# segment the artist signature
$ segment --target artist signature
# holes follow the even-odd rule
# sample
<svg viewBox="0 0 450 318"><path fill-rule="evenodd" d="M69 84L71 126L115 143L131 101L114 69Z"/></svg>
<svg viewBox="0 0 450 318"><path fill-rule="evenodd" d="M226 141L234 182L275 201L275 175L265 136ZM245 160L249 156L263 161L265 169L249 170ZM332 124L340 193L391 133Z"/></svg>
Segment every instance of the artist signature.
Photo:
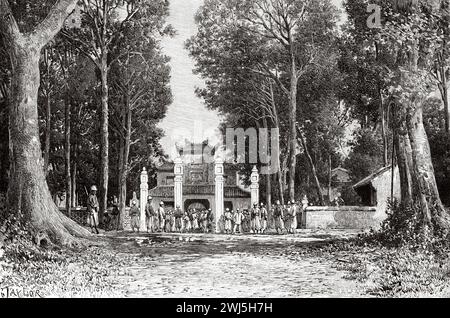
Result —
<svg viewBox="0 0 450 318"><path fill-rule="evenodd" d="M0 298L43 298L43 296L40 292L39 290L27 289L23 287L7 286L0 286Z"/></svg>

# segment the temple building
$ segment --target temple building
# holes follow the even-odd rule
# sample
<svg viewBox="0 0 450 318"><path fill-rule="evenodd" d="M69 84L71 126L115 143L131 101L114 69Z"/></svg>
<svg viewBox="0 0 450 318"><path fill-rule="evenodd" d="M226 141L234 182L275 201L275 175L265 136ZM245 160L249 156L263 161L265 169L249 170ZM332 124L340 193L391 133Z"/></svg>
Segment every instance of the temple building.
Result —
<svg viewBox="0 0 450 318"><path fill-rule="evenodd" d="M376 207L376 217L383 221L387 216L386 211L388 206L388 202L393 193L395 199L400 199L401 197L400 178L398 166L395 166L394 173L394 177L392 177L392 166L387 166L380 169L365 178L353 186L356 193L360 196L362 205L365 206Z"/></svg>
<svg viewBox="0 0 450 318"><path fill-rule="evenodd" d="M177 197L179 197L181 208L185 211L192 208L199 209L216 209L216 199L217 195L216 188L218 180L223 186L223 192L220 200L223 200L223 208L238 209L248 209L251 205L251 187L243 185L237 169L233 164L223 163L218 166L213 160L208 160L204 154L214 150L209 148L207 141L203 143L186 145L181 146L177 146L178 158L174 161L166 161L157 168L157 186L147 192L153 197L153 202L156 208L162 200L167 208L175 208ZM180 194L176 195L176 189L177 177L180 190ZM178 174L176 174L177 164L182 166L178 168ZM217 179L219 173L220 179Z"/></svg>

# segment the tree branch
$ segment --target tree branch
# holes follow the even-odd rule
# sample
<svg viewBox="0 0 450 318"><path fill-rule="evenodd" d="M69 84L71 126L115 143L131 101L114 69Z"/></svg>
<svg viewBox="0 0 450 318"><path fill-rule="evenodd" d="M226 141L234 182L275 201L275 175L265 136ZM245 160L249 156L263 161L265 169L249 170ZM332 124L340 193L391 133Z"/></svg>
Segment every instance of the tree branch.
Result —
<svg viewBox="0 0 450 318"><path fill-rule="evenodd" d="M8 0L0 0L0 31L4 38L4 42L6 46L10 47L12 45L16 43L16 42L22 35L19 29L17 22L12 13L11 9L9 5Z"/></svg>
<svg viewBox="0 0 450 318"><path fill-rule="evenodd" d="M41 48L45 46L49 41L51 41L62 28L64 23L67 18L74 10L76 6L78 0L58 0L53 6L50 10L48 16L29 34L33 39L38 42L38 44Z"/></svg>

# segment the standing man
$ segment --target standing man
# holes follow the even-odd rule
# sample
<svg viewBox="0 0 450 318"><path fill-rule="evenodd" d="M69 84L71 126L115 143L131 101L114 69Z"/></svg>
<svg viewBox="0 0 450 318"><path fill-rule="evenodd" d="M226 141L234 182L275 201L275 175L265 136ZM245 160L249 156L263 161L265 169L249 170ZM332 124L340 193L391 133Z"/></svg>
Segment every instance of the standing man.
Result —
<svg viewBox="0 0 450 318"><path fill-rule="evenodd" d="M97 188L94 184L91 188L91 192L88 198L88 216L87 223L90 227L92 232L94 233L94 229L96 234L99 234L98 227L97 229L98 223L98 215L99 205L97 195L96 196L97 190Z"/></svg>
<svg viewBox="0 0 450 318"><path fill-rule="evenodd" d="M155 221L156 213L152 205L152 200L154 199L150 196L148 196L148 200L146 204L145 211L146 221L147 233L151 233L155 232Z"/></svg>
<svg viewBox="0 0 450 318"><path fill-rule="evenodd" d="M251 232L251 215L248 209L245 209L243 212L244 216L243 217L242 227L243 227L242 231L245 232Z"/></svg>
<svg viewBox="0 0 450 318"><path fill-rule="evenodd" d="M172 218L173 210L167 210L165 214L165 232L170 233L172 229L172 225L171 222Z"/></svg>
<svg viewBox="0 0 450 318"><path fill-rule="evenodd" d="M224 228L225 234L231 234L232 228L232 215L229 209L230 208L226 208L226 210L224 214Z"/></svg>
<svg viewBox="0 0 450 318"><path fill-rule="evenodd" d="M264 203L261 203L261 209L260 207L261 215L261 232L264 233L266 232L268 225L268 213L266 208L265 207Z"/></svg>
<svg viewBox="0 0 450 318"><path fill-rule="evenodd" d="M283 217L284 219L283 207L281 204L279 200L277 200L276 203L275 210L274 208L275 227L277 234L283 234L284 224Z"/></svg>
<svg viewBox="0 0 450 318"><path fill-rule="evenodd" d="M292 219L292 215L291 202L289 201L288 200L287 205L284 209L285 223L285 227L287 232L290 233L291 229Z"/></svg>
<svg viewBox="0 0 450 318"><path fill-rule="evenodd" d="M252 220L251 225L252 223L252 232L256 234L260 233L261 227L261 217L260 210L257 203L254 203L253 207L251 211Z"/></svg>
<svg viewBox="0 0 450 318"><path fill-rule="evenodd" d="M202 210L200 213L200 228L203 233L206 233L206 229L207 223L206 225L207 221L206 223L207 215L206 210Z"/></svg>
<svg viewBox="0 0 450 318"><path fill-rule="evenodd" d="M183 220L183 232L187 233L190 232L191 228L191 225L189 213L187 211L184 213Z"/></svg>
<svg viewBox="0 0 450 318"><path fill-rule="evenodd" d="M244 214L238 209L236 209L236 211L234 214L234 223L233 234L237 233L237 230L241 235L242 231L242 223L244 216Z"/></svg>
<svg viewBox="0 0 450 318"><path fill-rule="evenodd" d="M294 201L291 206L290 209L290 217L291 219L289 231L291 234L295 234L297 227L297 207L295 201Z"/></svg>
<svg viewBox="0 0 450 318"><path fill-rule="evenodd" d="M120 212L119 210L117 197L114 196L113 203L112 218L112 222L111 226L112 230L116 230L117 231L119 230L120 222Z"/></svg>
<svg viewBox="0 0 450 318"><path fill-rule="evenodd" d="M180 207L180 205L177 205L176 209L174 213L175 219L175 228L176 232L177 232L181 233L182 229L182 224L183 212Z"/></svg>
<svg viewBox="0 0 450 318"><path fill-rule="evenodd" d="M133 200L132 203L129 214L131 218L131 228L134 233L136 229L139 234L140 226L140 211L135 200Z"/></svg>
<svg viewBox="0 0 450 318"><path fill-rule="evenodd" d="M207 232L211 231L211 233L213 232L214 228L214 216L211 208L208 209L207 218L207 224L208 222Z"/></svg>
<svg viewBox="0 0 450 318"><path fill-rule="evenodd" d="M161 200L158 210L158 212L159 228L160 232L164 232L165 228L165 215L164 204Z"/></svg>
<svg viewBox="0 0 450 318"><path fill-rule="evenodd" d="M231 231L233 234L233 230L235 226L235 216L236 212L233 210L230 211L231 215Z"/></svg>
<svg viewBox="0 0 450 318"><path fill-rule="evenodd" d="M172 210L170 216L171 214L170 223L170 227L171 227L170 231L172 232L176 232L176 225L175 210Z"/></svg>
<svg viewBox="0 0 450 318"><path fill-rule="evenodd" d="M199 229L199 221L198 223L199 216L195 208L194 208L191 215L192 215L192 229L194 233L197 233Z"/></svg>

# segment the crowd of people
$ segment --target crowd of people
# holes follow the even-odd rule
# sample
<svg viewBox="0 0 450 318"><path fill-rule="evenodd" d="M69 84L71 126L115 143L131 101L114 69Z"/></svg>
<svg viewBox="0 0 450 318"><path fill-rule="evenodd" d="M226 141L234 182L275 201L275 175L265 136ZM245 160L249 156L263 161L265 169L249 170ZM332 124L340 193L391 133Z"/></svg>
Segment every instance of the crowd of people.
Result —
<svg viewBox="0 0 450 318"><path fill-rule="evenodd" d="M219 232L227 234L241 234L245 233L260 234L266 233L269 228L274 228L278 234L283 234L288 233L293 234L300 225L302 213L305 203L295 202L289 202L285 205L282 205L279 200L269 211L264 203L254 204L252 208L248 209L232 209L226 208L216 225L214 214L211 208L198 210L193 208L183 212L180 206L176 206L175 209L166 209L162 201L156 210L153 206L153 198L149 195L145 209L145 221L147 232L152 233L160 232L189 233L211 233L216 232L216 226L219 225ZM97 188L93 186L89 197L88 206L89 215L87 222L90 227L98 234L98 218L97 214L98 210L98 201L96 196ZM130 225L133 232L140 230L140 221L141 214L138 206L137 201L133 200L129 211L130 221Z"/></svg>
<svg viewBox="0 0 450 318"><path fill-rule="evenodd" d="M232 209L226 208L224 213L218 221L219 231L228 234L241 234L245 233L260 234L266 233L270 225L273 224L278 234L290 233L294 233L298 226L301 213L301 204L293 202L288 202L286 206L277 201L274 207L269 212L264 203L259 205L255 203L251 209ZM215 232L215 221L214 214L211 208L198 210L194 208L184 211L178 206L173 209L166 209L162 201L156 210L153 206L153 199L149 195L145 210L145 220L147 232L152 233L158 232L191 233L210 233ZM132 231L139 231L140 227L140 211L137 206L137 202L133 201L132 206L130 210L131 224Z"/></svg>
<svg viewBox="0 0 450 318"><path fill-rule="evenodd" d="M214 217L211 209L207 209L201 210L191 209L188 211L184 211L178 206L174 209L165 209L163 202L160 202L158 209L154 210L152 202L152 197L150 195L145 208L146 227L148 232L152 233L155 232L173 232L184 233L189 232L204 233L213 232L213 225ZM133 231L139 231L139 226L133 226L137 222L139 225L139 216L135 216L130 213L132 226Z"/></svg>

